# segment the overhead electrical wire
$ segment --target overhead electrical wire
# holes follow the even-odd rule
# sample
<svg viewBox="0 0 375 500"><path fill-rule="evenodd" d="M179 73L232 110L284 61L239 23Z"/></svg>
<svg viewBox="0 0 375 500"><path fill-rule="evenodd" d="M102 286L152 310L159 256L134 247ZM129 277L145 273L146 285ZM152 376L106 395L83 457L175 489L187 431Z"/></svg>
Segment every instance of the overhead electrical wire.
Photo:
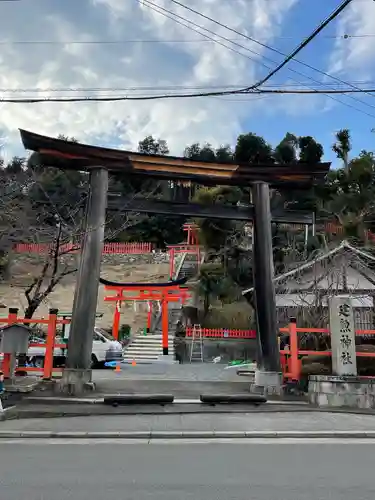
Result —
<svg viewBox="0 0 375 500"><path fill-rule="evenodd" d="M165 98L189 97L220 96L238 94L248 92L262 83L258 83L250 87L228 91L221 91L191 94L165 94L160 96L156 95L150 96L131 96L109 97L97 97L83 98L79 97L69 98L36 98L20 99L2 99L3 102L62 102L76 102L93 100L94 101L141 100L151 100ZM306 39L278 66L280 70L290 59L303 48L330 22L353 0L345 0L328 18ZM231 47L228 47L216 40L212 40L216 43L223 45L231 50L235 50ZM272 75L265 78L268 79L274 76L276 68L271 71ZM150 3L148 0L143 0L141 4ZM207 38L209 37L201 32L200 35ZM311 89L311 93L316 93L316 89ZM246 50L251 50L246 47L242 47ZM244 54L240 53L242 56L249 57ZM357 110L367 114L363 110ZM214 33L215 37L220 35ZM190 29L192 27L184 25ZM268 66L258 61L266 67ZM351 107L347 103L341 102ZM200 27L202 30L207 28ZM154 6L161 8L159 5ZM173 21L178 22L175 18ZM266 80L262 79L263 83ZM192 22L188 20L189 24ZM322 82L316 82L320 84ZM360 101L363 104L367 104Z"/></svg>
<svg viewBox="0 0 375 500"><path fill-rule="evenodd" d="M46 87L26 88L0 88L0 93L18 94L21 93L68 93L72 92L77 93L97 93L127 92L131 91L135 92L146 91L153 92L168 91L222 89L226 89L237 88L237 86L224 84L222 85L192 86L186 85L154 86L110 87L72 87L50 88ZM328 86L313 88L308 88L306 84L301 85L306 88L300 88L296 84L278 84L265 86L251 93L299 93L303 91L325 93L335 93L340 94L355 93L359 93L365 90L370 93L374 93L375 82L370 82L372 86L365 89L355 89L342 87L334 88Z"/></svg>
<svg viewBox="0 0 375 500"><path fill-rule="evenodd" d="M363 89L354 89L350 88L348 89L297 89L293 90L289 89L259 89L257 93L266 94L344 94L363 93ZM366 89L366 92L370 95L375 96L375 88L370 89Z"/></svg>
<svg viewBox="0 0 375 500"><path fill-rule="evenodd" d="M200 25L154 3L150 0L135 0L142 5L146 6L150 9L155 11L167 18L171 19L175 22L184 26L196 32L198 31L192 27L178 20L181 19L202 30L204 30L226 41L229 41L229 39L212 31L205 27ZM344 101L339 100L331 95L326 94L330 99L368 116L374 118L374 115L366 112ZM262 58L275 64L279 64L277 62L249 48L235 42L232 43L237 46ZM320 84L322 83L310 76L304 74L292 68L287 68L288 70L305 78L307 78L316 83ZM247 55L239 52L230 47L229 49L245 57L270 69L270 67L266 65L258 59L254 59ZM361 104L375 109L375 106L362 100L352 96L347 96L348 98ZM237 94L249 91L247 87L236 92L236 90L232 93ZM208 36L205 33L197 32L204 36ZM220 42L216 42L222 45L228 48L228 47ZM227 92L220 95L229 95L229 93ZM298 83L301 84L298 80L294 80ZM336 11L330 15L335 15ZM238 34L242 34L239 31Z"/></svg>
<svg viewBox="0 0 375 500"><path fill-rule="evenodd" d="M178 20L179 19L186 21L194 26L226 41L231 40L219 34L184 17L156 4L150 0L135 0L139 3L159 13L165 17L172 19L173 21L186 27L196 32L197 30L185 24ZM274 64L278 64L277 62L255 51L236 42L231 42L235 45ZM309 79L316 83L320 84L322 83L310 76L300 72L292 68L287 68L287 70ZM245 38L258 43L263 47L269 48L287 58L287 56L281 52L250 37L245 36ZM235 52L251 60L264 66L273 71L271 67L265 64L258 59L254 59L246 55L235 50ZM370 104L357 98L351 96L348 98L363 105L371 107L375 109L375 105ZM225 28L226 26L204 15L201 15L204 17ZM330 98L345 105L346 103L330 96ZM200 14L197 10L187 8L195 14ZM176 0L169 0L180 5L184 5ZM221 42L216 42L232 50L232 48L222 44ZM306 64L301 62L314 70L315 68ZM322 71L320 72L326 76L330 76ZM345 84L347 83L337 78L340 82ZM241 34L241 32L235 31L236 34ZM295 80L299 84L303 84L297 80ZM243 89L244 92L251 89ZM352 87L357 89L359 88L354 86ZM200 33L204 36L207 34Z"/></svg>
<svg viewBox="0 0 375 500"><path fill-rule="evenodd" d="M65 96L48 98L33 97L21 98L0 98L0 103L31 103L54 102L106 102L129 101L144 101L161 100L160 95L121 96L109 95L108 96L76 97ZM230 93L231 96L236 95L246 97L264 95L285 95L318 94L322 95L359 93L359 90L347 89L337 90L339 89L296 89L292 90L278 89L260 89L246 93ZM162 98L184 98L191 97L191 94L164 94ZM230 94L217 93L213 93L204 97L224 97ZM367 90L375 94L375 88ZM351 105L338 101L341 103L351 107ZM367 114L365 111L357 110ZM375 118L375 115L368 115Z"/></svg>
<svg viewBox="0 0 375 500"><path fill-rule="evenodd" d="M342 11L345 6L353 0L345 0L342 5L338 8L314 31L312 35L302 42L303 46L306 46L322 29ZM229 91L221 92L222 91L214 92L200 93L185 95L187 94L181 94L181 97L199 97L221 95L229 95L244 92L250 89L249 87L241 89L237 89ZM162 10L166 10L156 4L152 4L153 3L146 0L136 0L143 5L147 4L151 4ZM231 47L226 46L218 41L216 40L212 40L221 45L246 57L251 58L237 51ZM257 55L262 55L245 47L241 46L244 49L254 53ZM210 38L207 34L199 33L206 38ZM160 98L166 97L167 98L172 96L166 95L164 96L160 96ZM203 27L199 27L203 29L207 31L211 31ZM258 62L270 69L266 64ZM173 18L174 22L182 23ZM217 33L212 32L214 35L219 36ZM154 98L158 96L148 96L151 98ZM192 30L191 26L185 26ZM297 49L296 48L297 52L302 49ZM193 24L195 24L190 21L187 21ZM174 98L178 96L173 95ZM252 85L255 86L256 84Z"/></svg>
<svg viewBox="0 0 375 500"><path fill-rule="evenodd" d="M184 26L191 30L198 32L193 26L194 26L226 41L229 41L229 39L215 32L165 8L149 0L136 0L137 2L162 15L167 18L171 19L175 22ZM224 44L218 41L217 43L237 53L242 56L262 65L273 71L272 68L261 61L257 58L255 59ZM231 42L235 45L265 60L269 61L273 64L278 64L277 62L255 51L236 42ZM372 117L374 116L364 111L336 98L331 95L326 95L331 99L346 106L356 110L368 116ZM321 82L312 77L292 68L287 68L289 71L309 79L315 83L321 84ZM350 99L361 104L375 109L375 105L374 105L352 96L346 96ZM238 93L250 91L248 88L244 88ZM191 26L187 25L179 20L187 21ZM298 83L303 85L300 81L293 79ZM205 33L197 32L205 36L207 36ZM235 33L241 34L239 31Z"/></svg>
<svg viewBox="0 0 375 500"><path fill-rule="evenodd" d="M179 43L183 44L196 43L208 43L215 42L205 39L200 39L195 39L124 39L112 40L108 39L86 40L0 40L0 45L54 45L58 46L65 45L119 45L140 43L141 44L152 44ZM321 35L320 38L329 39L374 38L375 34L362 34L354 35L347 34L343 35ZM301 39L301 37L276 36L272 36L273 39L284 40L292 40ZM242 36L237 38L228 38L230 42L240 41L248 36L242 33ZM257 40L260 42L261 38Z"/></svg>
<svg viewBox="0 0 375 500"><path fill-rule="evenodd" d="M193 26L209 33L225 41L230 42L230 39L192 21L184 17L156 4L150 0L135 0L143 6L146 6L151 9L167 18L171 19L175 22L184 26L193 31L197 32L203 36L207 37L212 40L212 38L207 35L196 30ZM279 64L275 60L271 59L256 51L238 43L232 42L235 45L240 48L274 64ZM255 59L245 54L240 53L232 48L222 44L222 43L217 40L213 40L217 43L233 51L233 50L240 55L266 67L271 70L274 69L257 59ZM321 82L292 68L287 68L289 71L309 79L321 85ZM187 25L178 20L181 19L192 25L192 26ZM295 79L296 83L302 84L302 83ZM246 91L245 87L242 91ZM281 53L282 55L287 56L285 54Z"/></svg>
<svg viewBox="0 0 375 500"><path fill-rule="evenodd" d="M312 35L304 39L299 46L288 56L281 51L273 47L243 33L220 22L184 4L178 0L168 0L171 2L186 9L187 10L215 24L228 30L229 31L241 36L246 39L286 58L293 61L334 80L357 89L358 90L362 90L357 87L348 83L348 82L311 65L295 58L294 56L299 52L298 47L304 47ZM347 7L352 0L346 0L336 9L336 16L346 7ZM318 33L327 25L327 21L331 16L325 19L315 31L319 30ZM285 60L281 65L274 70L276 73L285 64ZM272 75L267 75L267 80L271 78Z"/></svg>

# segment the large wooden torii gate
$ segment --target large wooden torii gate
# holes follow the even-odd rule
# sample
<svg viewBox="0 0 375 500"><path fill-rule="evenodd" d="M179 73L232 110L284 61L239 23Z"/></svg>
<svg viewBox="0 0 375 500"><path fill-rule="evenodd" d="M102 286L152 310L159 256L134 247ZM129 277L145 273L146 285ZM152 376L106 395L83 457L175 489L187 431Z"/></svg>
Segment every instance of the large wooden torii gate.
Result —
<svg viewBox="0 0 375 500"><path fill-rule="evenodd" d="M271 221L274 216L270 210L269 186L285 189L308 186L316 180L323 179L329 170L330 163L321 163L314 165L297 162L290 165L205 162L170 156L149 155L92 146L52 138L21 130L21 137L25 148L34 152L28 161L32 164L49 166L65 170L88 171L90 175L90 190L86 207L85 231L74 299L67 367L64 371L61 387L63 391L78 393L84 390L86 383L91 382L90 358L99 282L101 254L104 237L105 216L107 204L108 171L129 176L145 176L157 179L194 182L205 185L224 185L251 186L253 204L246 207L212 207L164 202L149 204L142 211L176 215L213 216L217 218L248 219L254 221L254 243L253 247L255 298L261 374L262 385L268 386L277 385L280 371L280 364L278 348L272 250ZM141 210L145 200L137 200L127 210ZM299 222L294 215L291 221Z"/></svg>

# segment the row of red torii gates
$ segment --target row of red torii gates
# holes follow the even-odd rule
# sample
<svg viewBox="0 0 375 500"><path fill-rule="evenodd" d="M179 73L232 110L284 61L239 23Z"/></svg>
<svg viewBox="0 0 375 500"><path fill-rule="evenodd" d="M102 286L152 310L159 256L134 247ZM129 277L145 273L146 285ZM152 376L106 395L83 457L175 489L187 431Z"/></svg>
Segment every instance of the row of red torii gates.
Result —
<svg viewBox="0 0 375 500"><path fill-rule="evenodd" d="M177 280L175 284L157 283L152 284L148 283L140 283L116 285L105 285L105 290L111 292L116 292L116 295L108 295L103 299L107 302L116 302L113 320L112 334L116 341L119 337L119 333L121 317L121 306L123 301L140 301L147 302L148 306L147 321L146 331L150 332L152 326L153 304L156 302L160 303L162 338L162 346L164 355L168 353L169 323L169 313L168 304L171 302L180 302L182 306L191 295L187 287ZM182 227L187 234L186 242L179 245L168 245L169 261L169 274L170 280L174 280L176 271L175 264L175 259L177 255L184 254L191 254L196 256L197 269L199 269L201 257L198 235L198 228L196 224L191 223L187 223Z"/></svg>

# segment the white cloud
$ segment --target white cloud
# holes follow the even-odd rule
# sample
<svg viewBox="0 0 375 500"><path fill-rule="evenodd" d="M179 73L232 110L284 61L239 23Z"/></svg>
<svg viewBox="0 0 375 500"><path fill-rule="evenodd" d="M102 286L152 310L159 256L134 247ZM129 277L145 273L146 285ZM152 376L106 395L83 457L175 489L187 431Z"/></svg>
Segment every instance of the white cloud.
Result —
<svg viewBox="0 0 375 500"><path fill-rule="evenodd" d="M341 16L337 24L337 35L341 37L337 40L333 51L330 58L330 72L343 75L354 74L356 80L370 78L374 70L375 46L373 37L350 38L355 36L375 33L375 1L353 1L347 8ZM347 38L343 38L345 34L350 36Z"/></svg>
<svg viewBox="0 0 375 500"><path fill-rule="evenodd" d="M119 39L161 40L166 43L122 44L87 44L3 45L0 61L0 88L17 89L44 88L42 96L51 97L58 95L47 89L102 87L122 89L132 86L188 85L192 86L251 83L264 70L252 60L240 56L214 43L169 43L172 39L191 40L198 35L132 0L82 0L59 7L53 3L46 10L46 2L22 2L22 7L7 10L7 19L0 15L2 38L10 41L25 40L85 41ZM147 134L166 139L173 153L180 154L187 144L197 141L208 141L216 145L233 141L240 131L243 120L259 112L260 103L235 104L229 99L200 98L196 99L141 102L83 103L4 104L0 110L0 136L7 135L12 149L20 143L17 128L23 128L53 136L60 134L74 136L83 142L133 148ZM298 0L189 0L188 5L220 21L267 42L280 31L285 15ZM229 38L233 38L233 34L181 8L176 8L167 0L152 1ZM74 96L74 92L60 91L59 95ZM29 97L35 94L24 92ZM116 94L126 94L119 90Z"/></svg>

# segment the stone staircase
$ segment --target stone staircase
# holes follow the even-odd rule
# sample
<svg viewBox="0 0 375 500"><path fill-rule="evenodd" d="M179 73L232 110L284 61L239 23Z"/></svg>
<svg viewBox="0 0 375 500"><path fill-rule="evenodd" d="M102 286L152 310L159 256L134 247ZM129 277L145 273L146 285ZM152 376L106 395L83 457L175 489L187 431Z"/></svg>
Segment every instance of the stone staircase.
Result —
<svg viewBox="0 0 375 500"><path fill-rule="evenodd" d="M179 270L178 275L175 279L187 278L189 279L193 277L197 272L197 264L195 258L195 256L190 254L186 254L184 257L182 264Z"/></svg>
<svg viewBox="0 0 375 500"><path fill-rule="evenodd" d="M197 266L196 261L191 259L195 257L189 254L185 254L182 261L177 269L175 274L174 279L180 279L186 276L188 279L196 274ZM168 327L170 333L174 334L177 322L181 319L181 315L182 313L180 304L172 302L168 304L168 316L169 320ZM155 319L152 326L152 330L157 334L161 334L161 315L158 315Z"/></svg>
<svg viewBox="0 0 375 500"><path fill-rule="evenodd" d="M151 363L157 360L163 356L162 345L162 337L161 333L157 333L153 334L140 334L134 337L130 345L126 349L124 355L124 361L130 363L134 361L138 363ZM174 358L174 348L173 343L174 335L169 335L169 352L173 360Z"/></svg>
<svg viewBox="0 0 375 500"><path fill-rule="evenodd" d="M153 320L152 328L152 332L145 335L142 333L135 336L131 342L126 348L124 352L124 361L127 362L151 363L158 360L163 356L162 347L161 316L159 313ZM181 319L181 304L172 302L168 304L169 355L171 359L174 359L174 336L177 322ZM174 279L185 277L189 278L195 275L197 267L196 261L192 260L190 254L185 254L176 271Z"/></svg>

